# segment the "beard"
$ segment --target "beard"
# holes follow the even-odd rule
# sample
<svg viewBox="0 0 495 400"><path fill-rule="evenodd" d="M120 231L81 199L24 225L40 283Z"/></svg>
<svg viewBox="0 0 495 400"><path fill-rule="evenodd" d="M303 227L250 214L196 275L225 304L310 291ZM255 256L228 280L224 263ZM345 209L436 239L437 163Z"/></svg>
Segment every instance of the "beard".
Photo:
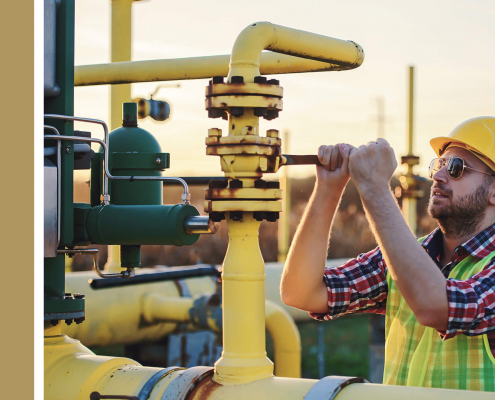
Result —
<svg viewBox="0 0 495 400"><path fill-rule="evenodd" d="M442 190L448 195L451 200L450 204L439 207L434 206L441 206L441 201L430 198L430 202L428 206L428 212L429 216L437 220L439 226L442 232L446 237L457 238L472 236L483 221L485 216L487 207L489 203L489 186L484 181L474 192L454 199L451 190L442 189L442 186L437 184L436 188Z"/></svg>

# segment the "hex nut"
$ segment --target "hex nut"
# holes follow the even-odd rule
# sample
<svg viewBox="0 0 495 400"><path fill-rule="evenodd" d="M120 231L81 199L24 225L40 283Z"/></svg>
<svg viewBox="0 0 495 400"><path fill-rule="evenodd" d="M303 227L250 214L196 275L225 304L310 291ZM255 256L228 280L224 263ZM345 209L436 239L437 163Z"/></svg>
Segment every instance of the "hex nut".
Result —
<svg viewBox="0 0 495 400"><path fill-rule="evenodd" d="M275 129L269 129L271 130L267 130L267 137L274 138L279 138L279 131Z"/></svg>
<svg viewBox="0 0 495 400"><path fill-rule="evenodd" d="M222 135L222 130L218 128L212 128L208 130L208 137L221 137Z"/></svg>

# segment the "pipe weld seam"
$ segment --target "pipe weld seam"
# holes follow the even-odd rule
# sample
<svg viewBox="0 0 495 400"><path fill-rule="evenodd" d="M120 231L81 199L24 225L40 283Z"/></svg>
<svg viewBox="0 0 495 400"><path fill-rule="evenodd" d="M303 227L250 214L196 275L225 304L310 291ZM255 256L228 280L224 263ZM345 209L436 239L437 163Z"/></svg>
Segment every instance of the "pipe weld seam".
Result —
<svg viewBox="0 0 495 400"><path fill-rule="evenodd" d="M231 274L233 273L227 274L223 273L221 277L222 277L222 280L239 281L264 281L266 277L266 274Z"/></svg>
<svg viewBox="0 0 495 400"><path fill-rule="evenodd" d="M230 66L246 66L244 67L250 66L259 67L260 65L260 63L256 61L248 60L237 60L239 61L234 61L230 63Z"/></svg>
<svg viewBox="0 0 495 400"><path fill-rule="evenodd" d="M265 352L249 353L239 353L227 352L223 351L222 353L222 357L232 359L241 358L245 359L246 358L265 358L267 355L266 350Z"/></svg>

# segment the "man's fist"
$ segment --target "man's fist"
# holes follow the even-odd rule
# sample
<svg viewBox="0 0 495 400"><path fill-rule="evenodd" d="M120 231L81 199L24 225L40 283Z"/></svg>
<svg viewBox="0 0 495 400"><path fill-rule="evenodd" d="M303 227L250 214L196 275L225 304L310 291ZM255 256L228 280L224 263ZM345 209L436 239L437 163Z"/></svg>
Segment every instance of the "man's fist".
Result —
<svg viewBox="0 0 495 400"><path fill-rule="evenodd" d="M322 166L317 166L317 183L318 185L342 191L350 178L348 165L350 152L354 147L347 144L338 144L336 145L320 146L318 152L318 157Z"/></svg>
<svg viewBox="0 0 495 400"><path fill-rule="evenodd" d="M380 138L375 142L370 142L357 148L353 148L350 153L349 160L349 169L350 175L359 191L363 195L362 190L377 189L388 189L390 180L397 166L397 163L394 151L386 140Z"/></svg>

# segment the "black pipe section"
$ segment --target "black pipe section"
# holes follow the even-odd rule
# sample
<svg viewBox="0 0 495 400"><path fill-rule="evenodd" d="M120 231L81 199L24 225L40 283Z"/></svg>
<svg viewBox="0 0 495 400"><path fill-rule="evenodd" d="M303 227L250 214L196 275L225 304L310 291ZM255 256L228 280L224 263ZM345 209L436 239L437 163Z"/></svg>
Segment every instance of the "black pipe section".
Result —
<svg viewBox="0 0 495 400"><path fill-rule="evenodd" d="M208 186L208 185L210 181L224 180L227 179L223 176L209 176L211 177L205 176L207 177L184 177L180 178L182 179L190 186ZM168 186L171 185L177 185L181 183L177 181L163 181L163 184Z"/></svg>
<svg viewBox="0 0 495 400"><path fill-rule="evenodd" d="M222 272L213 265L207 266L179 267L171 267L169 271L153 273L140 274L128 279L115 278L93 279L89 281L90 287L93 289L103 289L124 286L151 283L173 280L206 276L213 276L220 277Z"/></svg>

